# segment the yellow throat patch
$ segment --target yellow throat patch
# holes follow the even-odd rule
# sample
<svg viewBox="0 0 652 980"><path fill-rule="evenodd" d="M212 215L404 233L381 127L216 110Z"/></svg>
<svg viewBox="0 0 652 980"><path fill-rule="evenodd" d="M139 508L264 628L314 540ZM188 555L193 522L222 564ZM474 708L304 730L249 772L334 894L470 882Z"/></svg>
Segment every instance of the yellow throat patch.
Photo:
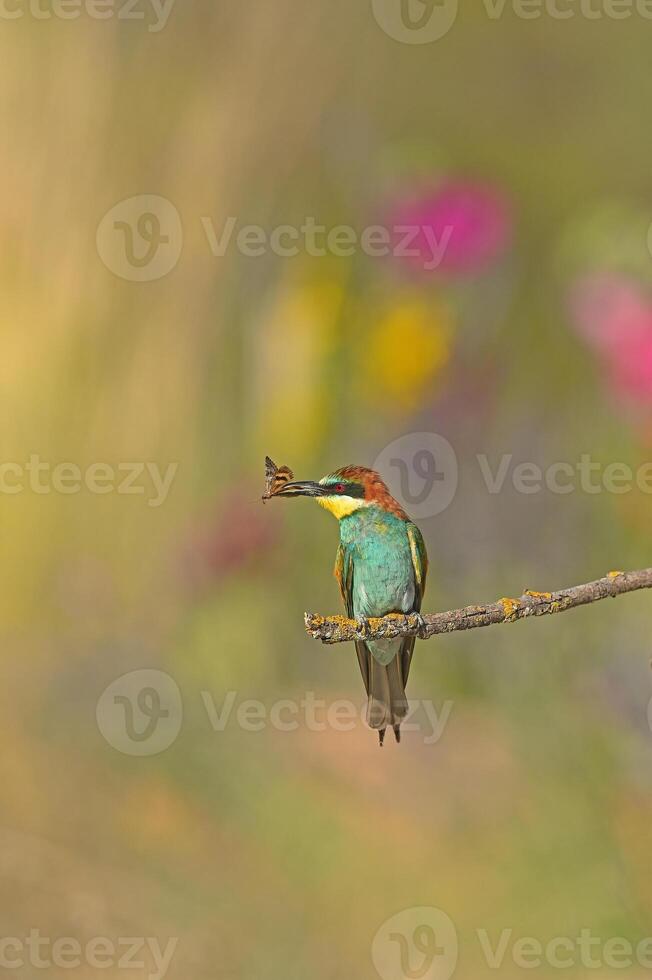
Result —
<svg viewBox="0 0 652 980"><path fill-rule="evenodd" d="M333 495L324 497L317 497L317 503L335 516L338 520L348 516L361 508L369 506L370 502L363 499L341 495Z"/></svg>

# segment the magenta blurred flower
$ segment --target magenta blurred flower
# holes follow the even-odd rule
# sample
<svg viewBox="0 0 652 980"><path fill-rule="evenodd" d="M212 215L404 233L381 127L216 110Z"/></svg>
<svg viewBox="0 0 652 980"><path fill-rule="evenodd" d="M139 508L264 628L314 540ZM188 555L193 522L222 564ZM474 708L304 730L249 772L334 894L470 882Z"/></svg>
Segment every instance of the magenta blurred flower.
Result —
<svg viewBox="0 0 652 980"><path fill-rule="evenodd" d="M571 311L577 331L597 354L611 389L618 397L638 403L652 403L652 301L638 284L625 277L612 274L597 274L580 279L573 287L570 298Z"/></svg>
<svg viewBox="0 0 652 980"><path fill-rule="evenodd" d="M395 202L390 213L389 227L393 229L394 255L414 268L429 271L437 270L450 275L468 275L483 271L505 252L512 239L512 217L511 208L502 194L486 184L463 181L450 181L434 189ZM411 241L407 242L407 229L416 229ZM400 255L404 251L413 251L412 255Z"/></svg>

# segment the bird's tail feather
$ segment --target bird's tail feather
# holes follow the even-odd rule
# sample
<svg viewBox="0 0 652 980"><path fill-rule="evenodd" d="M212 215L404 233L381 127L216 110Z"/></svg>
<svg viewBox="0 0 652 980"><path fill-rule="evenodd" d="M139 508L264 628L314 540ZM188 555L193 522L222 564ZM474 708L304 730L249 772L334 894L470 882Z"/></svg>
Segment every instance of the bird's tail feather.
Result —
<svg viewBox="0 0 652 980"><path fill-rule="evenodd" d="M397 743L400 741L400 725L407 713L408 707L400 658L398 654L387 666L379 664L373 656L369 656L369 695L367 713L367 723L373 729L378 730L380 743L382 746L386 727L392 726Z"/></svg>

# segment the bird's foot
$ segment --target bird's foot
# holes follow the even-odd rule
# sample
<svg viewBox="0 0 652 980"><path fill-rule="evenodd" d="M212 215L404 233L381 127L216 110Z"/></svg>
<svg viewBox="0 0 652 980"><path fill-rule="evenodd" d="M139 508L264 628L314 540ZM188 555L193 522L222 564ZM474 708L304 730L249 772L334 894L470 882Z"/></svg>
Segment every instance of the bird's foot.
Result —
<svg viewBox="0 0 652 980"><path fill-rule="evenodd" d="M415 612L411 614L415 619L418 627L418 634L419 638L425 638L426 636L427 625L426 621L420 612Z"/></svg>
<svg viewBox="0 0 652 980"><path fill-rule="evenodd" d="M368 624L368 620L364 617L355 617L356 627L362 638L365 638L367 635Z"/></svg>

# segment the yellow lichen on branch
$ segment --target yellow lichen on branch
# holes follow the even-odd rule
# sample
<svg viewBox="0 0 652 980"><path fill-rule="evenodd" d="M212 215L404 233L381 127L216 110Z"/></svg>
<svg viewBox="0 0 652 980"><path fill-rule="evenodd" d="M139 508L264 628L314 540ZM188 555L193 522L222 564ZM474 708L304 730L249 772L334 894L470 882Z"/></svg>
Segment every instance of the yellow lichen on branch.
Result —
<svg viewBox="0 0 652 980"><path fill-rule="evenodd" d="M520 604L519 599L505 598L499 599L499 604L503 607L504 613L504 622L512 622L516 621Z"/></svg>
<svg viewBox="0 0 652 980"><path fill-rule="evenodd" d="M305 614L306 631L313 637L329 644L352 640L378 639L412 635L425 639L439 634L482 627L502 623L511 623L524 618L554 614L604 599L643 589L652 588L652 568L628 572L610 572L605 577L589 583L553 592L540 592L526 591L519 599L507 598L485 605L474 605L451 611L427 615L393 613L382 618L358 621L339 616L326 617L310 613Z"/></svg>

